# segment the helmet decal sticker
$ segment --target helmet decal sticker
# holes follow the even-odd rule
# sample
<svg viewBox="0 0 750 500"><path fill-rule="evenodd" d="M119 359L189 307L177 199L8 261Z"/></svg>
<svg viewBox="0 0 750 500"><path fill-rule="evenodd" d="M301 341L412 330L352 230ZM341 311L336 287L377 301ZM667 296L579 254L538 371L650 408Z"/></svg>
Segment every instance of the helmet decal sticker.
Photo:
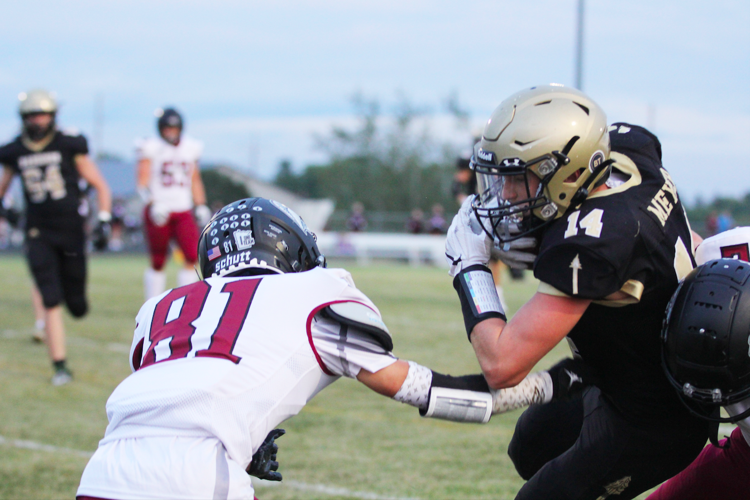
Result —
<svg viewBox="0 0 750 500"><path fill-rule="evenodd" d="M495 163L495 156L494 152L486 151L480 148L477 153L478 158L484 161Z"/></svg>
<svg viewBox="0 0 750 500"><path fill-rule="evenodd" d="M248 230L239 230L234 232L234 237L236 245L238 250L244 250L252 247L256 243L252 235L252 231Z"/></svg>
<svg viewBox="0 0 750 500"><path fill-rule="evenodd" d="M207 253L208 259L210 261L212 261L221 256L221 252L218 246L214 246L213 248L209 249Z"/></svg>
<svg viewBox="0 0 750 500"><path fill-rule="evenodd" d="M600 150L596 150L592 155L589 161L589 170L593 173L598 166L605 161L605 154Z"/></svg>

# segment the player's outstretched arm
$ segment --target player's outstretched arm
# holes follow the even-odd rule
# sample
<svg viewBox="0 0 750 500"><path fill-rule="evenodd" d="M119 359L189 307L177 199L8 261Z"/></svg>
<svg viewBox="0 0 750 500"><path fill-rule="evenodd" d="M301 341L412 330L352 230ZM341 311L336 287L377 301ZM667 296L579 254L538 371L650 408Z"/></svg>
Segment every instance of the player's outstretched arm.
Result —
<svg viewBox="0 0 750 500"><path fill-rule="evenodd" d="M460 377L453 377L437 373L412 361L397 360L396 362L374 373L362 369L357 376L358 380L375 392L418 408L422 416L462 422L485 423L489 421L493 410L492 396L482 375L472 375Z"/></svg>
<svg viewBox="0 0 750 500"><path fill-rule="evenodd" d="M535 404L542 404L555 400L566 399L581 393L585 388L596 383L595 372L581 360L568 358L563 360L548 370L529 374L517 386L495 390L490 389L482 375L472 375L457 377L437 373L412 361L400 360L374 373L362 369L357 376L358 380L375 392L418 408L422 416L462 422L486 423L492 415L503 413Z"/></svg>
<svg viewBox="0 0 750 500"><path fill-rule="evenodd" d="M75 162L79 175L91 185L97 192L98 205L100 212L106 212L111 214L111 209L112 201L110 188L96 165L88 155L75 155Z"/></svg>
<svg viewBox="0 0 750 500"><path fill-rule="evenodd" d="M572 329L586 310L591 300L549 295L538 291L507 323L499 318L490 318L475 324L470 332L470 339L481 368L490 386L494 389L512 387L520 383L530 372L539 360L564 338Z"/></svg>
<svg viewBox="0 0 750 500"><path fill-rule="evenodd" d="M198 163L196 162L193 172L191 185L193 200L195 207L195 215L197 223L200 227L204 227L209 221L213 214L209 207L206 205L207 201L205 189L199 170Z"/></svg>
<svg viewBox="0 0 750 500"><path fill-rule="evenodd" d="M6 166L3 166L3 170L2 177L0 177L0 199L2 199L5 195L14 175L14 171L10 168Z"/></svg>
<svg viewBox="0 0 750 500"><path fill-rule="evenodd" d="M196 162L192 173L191 186L193 199L193 203L197 206L204 205L206 204L206 199L205 188L201 177L198 163Z"/></svg>
<svg viewBox="0 0 750 500"><path fill-rule="evenodd" d="M78 173L85 180L97 191L98 205L99 209L98 216L98 223L92 234L92 238L94 246L97 250L103 250L107 248L111 231L111 212L112 200L110 188L95 163L91 160L89 156L84 154L75 155L75 162Z"/></svg>
<svg viewBox="0 0 750 500"><path fill-rule="evenodd" d="M3 167L2 177L0 177L0 216L6 219L14 228L18 223L20 216L18 212L12 209L6 209L2 202L3 199L12 180L14 174L13 170L8 167Z"/></svg>

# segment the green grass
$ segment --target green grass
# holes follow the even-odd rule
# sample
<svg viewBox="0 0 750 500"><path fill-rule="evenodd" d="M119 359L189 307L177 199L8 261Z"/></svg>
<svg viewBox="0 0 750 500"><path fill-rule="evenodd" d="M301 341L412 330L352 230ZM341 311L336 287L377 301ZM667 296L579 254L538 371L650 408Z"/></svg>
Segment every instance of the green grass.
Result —
<svg viewBox="0 0 750 500"><path fill-rule="evenodd" d="M90 314L81 322L66 316L70 366L75 376L74 383L57 388L50 385L51 369L45 347L31 342L33 319L30 297L30 278L23 258L0 256L0 435L8 441L0 444L0 499L73 499L86 458L71 452L53 452L12 447L9 440L26 440L73 450L94 451L106 428L105 402L116 385L130 373L127 357L135 316L142 302L142 277L146 257L109 256L92 258L89 267ZM280 443L279 459L285 482L274 486L259 485L256 494L261 500L350 498L298 488L303 483L387 496L429 499L512 499L522 484L505 452L520 411L494 417L488 425L464 425L420 418L415 409L380 397L352 380L341 380L316 397L300 414L282 425L287 431ZM457 298L445 270L381 264L363 268L347 265L357 284L378 306L394 337L396 355L454 375L478 372L478 366L464 332ZM505 280L505 294L511 313L526 301L537 286L529 275L524 283ZM568 353L562 344L539 363L542 369ZM170 283L175 283L176 267L169 267Z"/></svg>

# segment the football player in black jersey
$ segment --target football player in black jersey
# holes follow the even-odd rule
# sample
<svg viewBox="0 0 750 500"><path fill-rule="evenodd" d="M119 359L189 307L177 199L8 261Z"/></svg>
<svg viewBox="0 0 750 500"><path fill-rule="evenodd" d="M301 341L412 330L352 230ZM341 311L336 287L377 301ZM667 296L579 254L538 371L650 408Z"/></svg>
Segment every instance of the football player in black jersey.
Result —
<svg viewBox="0 0 750 500"><path fill-rule="evenodd" d="M0 184L0 199L4 195L14 175L19 174L23 185L26 205L25 254L36 285L41 293L46 312L45 331L48 348L55 372L51 383L61 385L71 381L71 374L65 364L66 353L61 304L64 302L73 317L83 317L88 309L85 291L86 272L84 218L79 212L80 197L78 181L81 177L97 190L100 222L94 231L94 245L98 248L106 247L111 208L111 195L108 185L89 156L86 138L82 135L66 133L58 130L55 123L57 104L53 95L43 90L34 90L19 96L22 133L16 139L0 148L0 164L4 166Z"/></svg>
<svg viewBox="0 0 750 500"><path fill-rule="evenodd" d="M527 480L516 499L590 499L607 498L630 499L681 471L699 454L708 436L708 425L687 413L660 367L660 331L665 308L679 281L694 267L692 235L674 183L662 164L659 139L642 127L620 123L607 127L605 114L595 102L577 90L554 84L529 88L510 96L493 113L471 159L478 178L478 195L465 202L449 230L446 247L469 338L490 388L514 387L560 341L567 337L573 353L566 372L571 382L581 379L596 383L581 393L528 408L519 419L508 451L520 475ZM540 283L537 293L508 321L495 293L487 263L492 240L506 250L525 237L538 240L533 270Z"/></svg>

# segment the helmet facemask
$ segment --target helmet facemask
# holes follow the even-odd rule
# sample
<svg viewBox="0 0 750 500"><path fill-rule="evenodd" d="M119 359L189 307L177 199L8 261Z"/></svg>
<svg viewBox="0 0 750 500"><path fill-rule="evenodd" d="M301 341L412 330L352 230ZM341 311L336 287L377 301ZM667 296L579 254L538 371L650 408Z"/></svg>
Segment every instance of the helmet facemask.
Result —
<svg viewBox="0 0 750 500"><path fill-rule="evenodd" d="M477 173L478 194L472 205L483 228L488 235L502 244L526 236L551 222L564 213L564 207L575 207L588 196L590 184L596 179L596 186L601 185L609 175L602 175L605 170L609 170L612 160L606 160L596 167L591 176L581 180L582 168L568 172L562 170L571 162L567 154L579 137L573 137L561 152L555 151L525 162L519 158L505 158L497 164L479 159L479 155L472 158L472 167ZM570 203L564 205L562 213L560 206L551 199L549 185L553 181L559 182L563 175L567 176L562 180L558 195L558 203L570 198ZM525 196L518 196L518 189L504 189L507 183L523 184L525 188ZM504 199L505 194L516 195L515 199ZM480 155L491 158L492 156L480 150Z"/></svg>
<svg viewBox="0 0 750 500"><path fill-rule="evenodd" d="M30 113L22 115L23 128L24 134L30 141L37 142L44 140L55 128L55 113L48 113L38 112L36 113ZM47 125L41 125L35 122L34 117L39 116L40 115L49 115L51 118Z"/></svg>
<svg viewBox="0 0 750 500"><path fill-rule="evenodd" d="M477 174L477 183L478 193L472 206L483 229L492 238L497 238L502 242L515 240L523 235L515 231L511 234L509 225L513 224L525 234L536 229L541 221L532 216L535 210L542 209L551 203L544 194L544 179L539 179L530 167L540 162L555 161L547 156L526 163L518 158L502 160L501 165L491 165L473 160L472 166ZM512 193L515 199L504 199L506 193ZM553 207L552 214L557 211ZM538 184L534 188L531 184Z"/></svg>

